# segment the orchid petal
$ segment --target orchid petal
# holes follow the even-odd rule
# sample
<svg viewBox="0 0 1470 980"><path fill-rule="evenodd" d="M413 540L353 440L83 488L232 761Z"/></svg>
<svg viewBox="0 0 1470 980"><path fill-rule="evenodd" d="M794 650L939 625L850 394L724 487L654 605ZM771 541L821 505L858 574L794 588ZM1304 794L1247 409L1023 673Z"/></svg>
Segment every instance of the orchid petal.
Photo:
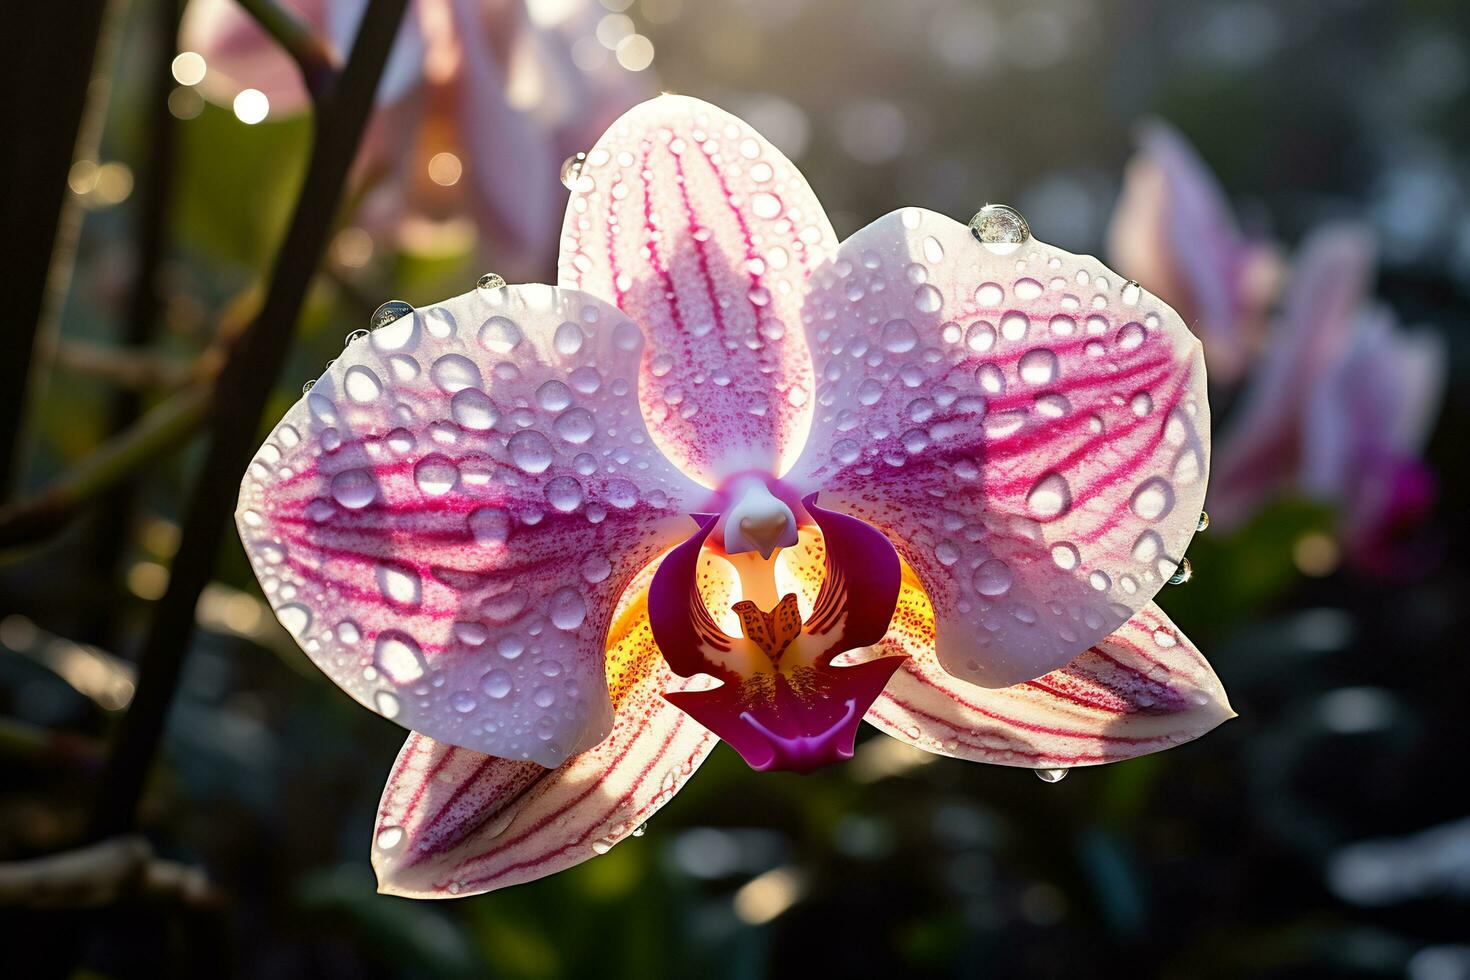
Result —
<svg viewBox="0 0 1470 980"><path fill-rule="evenodd" d="M509 66L503 66L492 46L483 8L473 0L452 0L453 17L448 26L461 49L463 63L447 96L452 101L456 133L465 141L463 162L478 225L506 247L530 253L530 259L538 264L550 259L555 242L555 215L561 199L556 175L559 162L550 133L536 119L533 106L518 104L511 99ZM504 27L523 29L524 11L518 8Z"/></svg>
<svg viewBox="0 0 1470 980"><path fill-rule="evenodd" d="M236 516L241 536L269 602L312 660L357 700L409 728L454 745L552 766L603 739L611 719L603 671L604 638L615 603L635 571L687 534L689 501L705 493L677 472L650 444L638 407L634 380L643 338L623 314L589 295L544 285L474 291L394 322L351 344L275 429L247 471Z"/></svg>
<svg viewBox="0 0 1470 980"><path fill-rule="evenodd" d="M1302 247L1275 332L1271 354L1263 360L1244 394L1232 424L1222 437L1209 504L1212 519L1227 529L1241 523L1259 503L1296 477L1303 448L1299 442L1308 393L1315 390L1331 366L1341 360L1349 346L1357 321L1357 310L1371 283L1375 258L1372 239L1362 229L1349 225L1332 225L1315 232Z"/></svg>
<svg viewBox="0 0 1470 980"><path fill-rule="evenodd" d="M1262 329L1265 312L1279 279L1279 260L1273 247L1249 240L1240 231L1224 193L1215 177L1182 135L1166 123L1155 120L1141 129L1139 154L1129 163L1125 185L1109 228L1108 254L1119 270L1153 290L1196 328L1204 343L1210 373L1219 381L1232 382L1244 372Z"/></svg>
<svg viewBox="0 0 1470 980"><path fill-rule="evenodd" d="M1061 668L1028 682L1001 689L980 688L955 678L941 667L934 652L933 620L928 601L913 571L905 568L905 583L893 629L874 652L910 655L867 715L868 722L891 736L931 752L982 763L1039 768L1082 766L1117 761L1165 749L1199 737L1234 715L1218 678L1199 652L1153 602L1117 630Z"/></svg>
<svg viewBox="0 0 1470 980"><path fill-rule="evenodd" d="M966 227L935 213L909 209L882 218L845 241L833 266L814 275L807 321L820 387L812 435L788 482L885 531L927 588L938 618L938 660L956 677L988 687L1005 687L1059 668L1137 613L1172 574L1197 526L1208 471L1209 414L1200 346L1169 307L1097 263L1031 240L1013 250L979 244Z"/></svg>
<svg viewBox="0 0 1470 980"><path fill-rule="evenodd" d="M719 740L661 697L664 691L685 686L664 663L652 639L647 612L647 587L652 574L651 566L632 583L608 637L607 673L616 711L607 740L550 771L530 763L498 758L438 742L417 732L410 735L393 768L379 808L373 857L381 892L413 897L447 897L484 892L548 875L593 857L629 835L673 796ZM733 578L710 574L702 577L705 598L714 603L729 602L735 587Z"/></svg>
<svg viewBox="0 0 1470 980"><path fill-rule="evenodd" d="M779 151L743 122L715 107L684 97L664 96L635 107L614 124L590 152L573 187L562 235L560 283L593 292L615 303L642 326L649 340L642 373L643 409L656 443L687 472L711 486L740 471L782 472L797 455L810 422L813 379L806 341L800 328L805 279L835 248L835 237L822 208L799 172Z"/></svg>

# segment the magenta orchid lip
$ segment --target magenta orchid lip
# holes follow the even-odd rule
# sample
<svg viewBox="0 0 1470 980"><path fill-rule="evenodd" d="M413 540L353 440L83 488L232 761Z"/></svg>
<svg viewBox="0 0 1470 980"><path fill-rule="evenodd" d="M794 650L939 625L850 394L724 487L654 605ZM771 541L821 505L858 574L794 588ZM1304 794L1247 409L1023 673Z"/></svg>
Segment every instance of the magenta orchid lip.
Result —
<svg viewBox="0 0 1470 980"><path fill-rule="evenodd" d="M373 854L382 890L427 898L480 892L543 876L607 850L664 805L721 739L757 770L809 770L850 757L859 721L942 756L1050 771L1123 759L1196 738L1233 714L1213 671L1151 600L1178 568L1200 518L1209 466L1209 412L1201 347L1171 308L1098 262L1037 242L1017 212L997 209L974 227L916 207L888 214L839 244L816 197L795 167L745 123L701 101L666 95L627 112L580 161L562 231L559 285L498 285L417 309L353 342L274 429L242 483L238 526L267 598L309 656L355 699L412 731L382 797Z"/></svg>

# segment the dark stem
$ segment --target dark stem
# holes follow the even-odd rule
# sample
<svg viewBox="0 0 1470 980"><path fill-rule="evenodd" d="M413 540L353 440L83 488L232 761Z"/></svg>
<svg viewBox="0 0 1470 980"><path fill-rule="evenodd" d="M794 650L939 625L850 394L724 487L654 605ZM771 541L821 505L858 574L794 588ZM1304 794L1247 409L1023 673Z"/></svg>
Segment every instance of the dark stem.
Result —
<svg viewBox="0 0 1470 980"><path fill-rule="evenodd" d="M176 40L182 6L179 0L155 0L153 31L155 47L151 64L146 137L147 156L138 162L139 177L137 245L138 263L120 339L122 346L133 351L144 347L151 341L162 308L161 277L172 211L170 190L173 182L177 129L168 101L174 85L171 65L177 49ZM128 480L105 498L91 530L91 563L114 587L119 563L131 538L138 485ZM109 436L126 431L142 413L143 393L123 387L114 393L110 405ZM90 640L115 647L113 604L109 602L87 619Z"/></svg>
<svg viewBox="0 0 1470 980"><path fill-rule="evenodd" d="M144 782L154 758L193 631L198 598L209 579L237 495L240 478L256 447L259 421L270 390L284 362L310 281L321 259L346 179L372 107L375 91L408 0L376 0L366 9L350 58L338 79L317 103L316 130L311 158L287 233L272 271L271 284L258 317L233 349L219 377L210 418L210 443L184 518L180 546L165 595L157 604L140 652L138 681L133 703L120 724L94 806L90 830L94 840L114 835L133 827Z"/></svg>
<svg viewBox="0 0 1470 980"><path fill-rule="evenodd" d="M0 154L0 228L6 229L0 259L7 281L5 342L7 355L0 359L0 499L5 499L15 484L23 421L29 401L27 390L39 325L46 308L53 254L66 247L61 235L68 171L82 133L107 0L77 0L65 3L7 3L5 11L7 35L24 41L7 45L7 84L0 88L0 116L11 134L23 134L25 151Z"/></svg>

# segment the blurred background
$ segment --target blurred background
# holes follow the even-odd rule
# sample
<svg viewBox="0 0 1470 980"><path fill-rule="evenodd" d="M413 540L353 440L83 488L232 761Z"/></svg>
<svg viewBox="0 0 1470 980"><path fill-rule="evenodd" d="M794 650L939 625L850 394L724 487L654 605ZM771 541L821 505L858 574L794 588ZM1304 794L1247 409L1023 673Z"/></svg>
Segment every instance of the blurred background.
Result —
<svg viewBox="0 0 1470 980"><path fill-rule="evenodd" d="M1098 256L1176 305L1205 340L1216 420L1211 527L1190 547L1191 577L1158 600L1215 665L1240 716L1194 744L1045 783L1030 772L914 755L868 731L853 763L806 776L754 774L724 745L641 837L556 877L485 896L434 904L378 896L367 857L375 806L403 732L344 698L274 621L232 532L213 558L182 671L136 821L149 843L102 859L93 885L39 893L19 862L73 849L86 839L109 741L135 694L137 652L178 565L182 518L200 481L207 397L224 354L263 300L312 149L311 98L280 38L307 64L350 47L362 0L84 2L14 11L17 63L2 104L13 144L3 177L9 282L0 492L0 965L5 976L495 977L856 975L1470 978L1470 794L1465 786L1468 528L1453 517L1467 482L1467 313L1470 309L1470 6L1452 1L1271 3L1192 0L411 0L337 211L326 201L325 248L263 418L276 419L385 299L421 304L462 292L492 269L511 280L552 281L564 191L557 170L625 108L663 89L706 98L744 116L801 166L843 237L899 205L922 205L964 221L987 200L1015 204L1041 240Z"/></svg>

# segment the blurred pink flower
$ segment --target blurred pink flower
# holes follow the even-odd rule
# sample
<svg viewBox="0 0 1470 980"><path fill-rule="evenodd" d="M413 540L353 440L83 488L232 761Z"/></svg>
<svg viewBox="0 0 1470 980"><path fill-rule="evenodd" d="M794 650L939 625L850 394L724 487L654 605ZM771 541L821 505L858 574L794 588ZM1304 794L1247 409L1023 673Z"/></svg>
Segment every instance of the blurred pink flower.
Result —
<svg viewBox="0 0 1470 980"><path fill-rule="evenodd" d="M1238 380L1259 347L1267 309L1278 289L1282 273L1278 252L1273 244L1248 238L1240 231L1219 183L1184 137L1163 121L1152 121L1141 127L1138 152L1128 165L1123 192L1116 206L1108 232L1108 256L1115 267L1171 304L1202 340L1212 381L1228 384Z"/></svg>
<svg viewBox="0 0 1470 980"><path fill-rule="evenodd" d="M1441 342L1434 334L1402 332L1389 311L1368 304L1376 255L1370 234L1355 225L1330 225L1315 232L1301 248L1271 339L1270 356L1261 358L1245 385L1235 417L1224 434L1214 460L1209 510L1224 528L1240 524L1269 499L1289 489L1341 508L1344 536L1350 554L1369 571L1387 572L1402 564L1395 545L1426 517L1434 496L1434 479L1418 457L1434 419L1443 390L1445 360Z"/></svg>
<svg viewBox="0 0 1470 980"><path fill-rule="evenodd" d="M513 276L546 270L554 254L556 216L565 201L558 170L562 159L589 146L621 111L646 97L652 88L651 73L627 71L593 40L593 59L582 49L574 62L574 44L590 40L603 8L586 0L536 6L534 17L520 0L413 0L377 93L378 104L357 165L358 183L368 189L360 220L372 227L397 227L408 233L470 215L498 271ZM200 91L212 101L228 104L243 88L255 88L266 94L272 115L291 115L307 108L307 93L291 60L232 0L191 0L181 31L181 49L199 51L208 66ZM367 0L280 0L316 29L329 46L339 52L349 47Z"/></svg>

